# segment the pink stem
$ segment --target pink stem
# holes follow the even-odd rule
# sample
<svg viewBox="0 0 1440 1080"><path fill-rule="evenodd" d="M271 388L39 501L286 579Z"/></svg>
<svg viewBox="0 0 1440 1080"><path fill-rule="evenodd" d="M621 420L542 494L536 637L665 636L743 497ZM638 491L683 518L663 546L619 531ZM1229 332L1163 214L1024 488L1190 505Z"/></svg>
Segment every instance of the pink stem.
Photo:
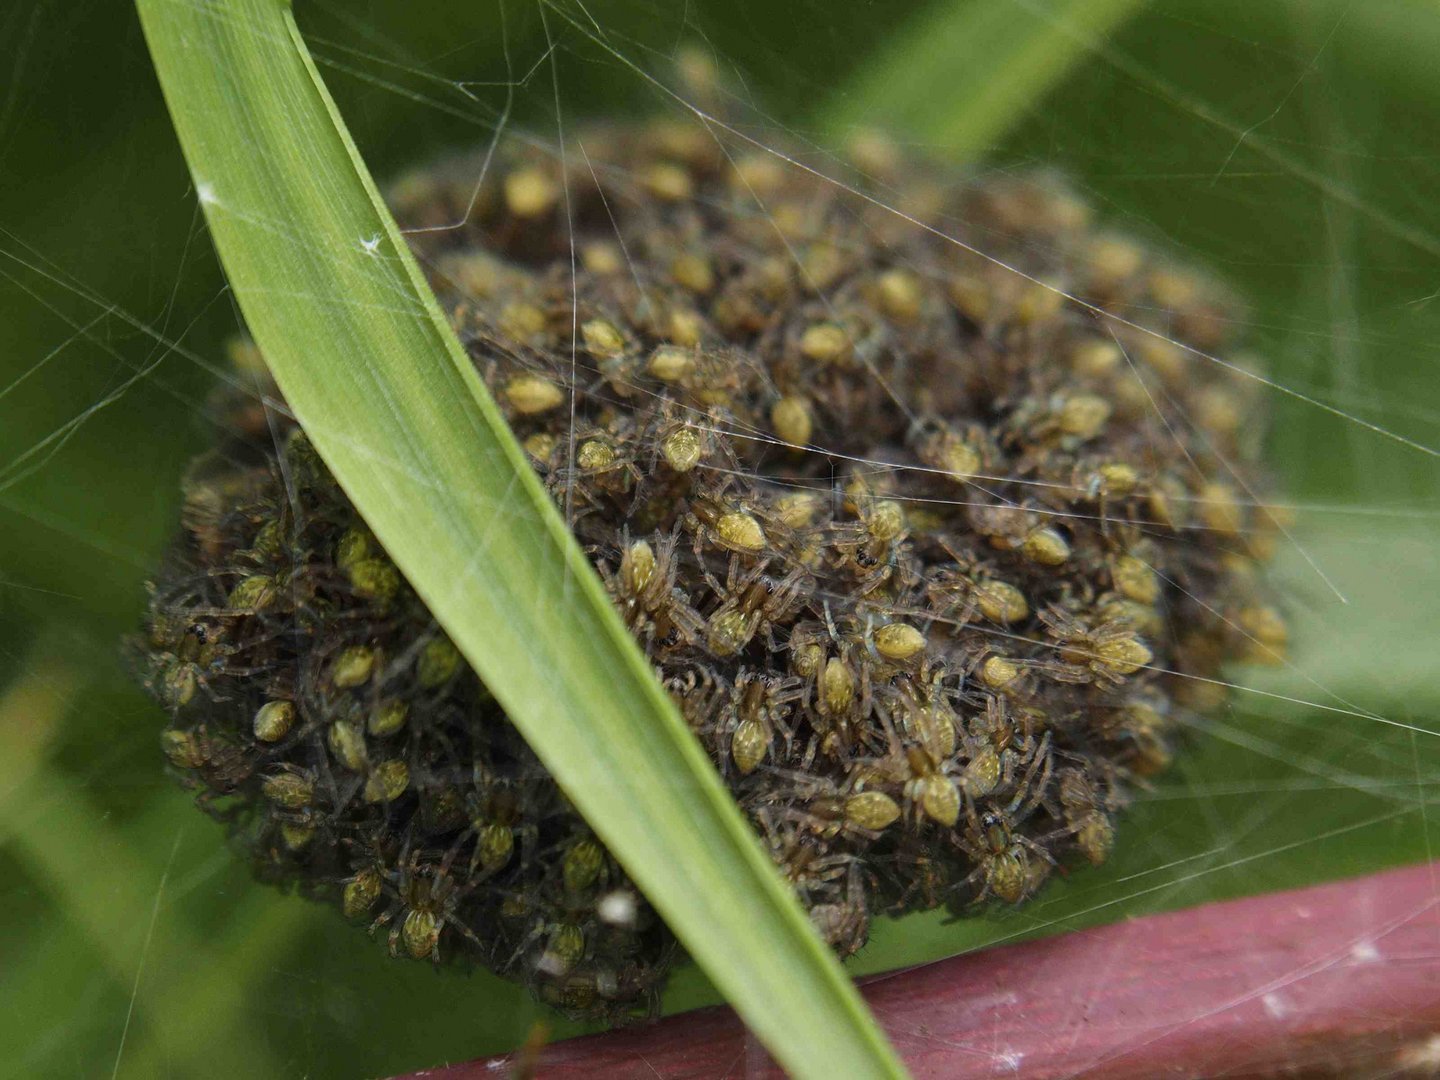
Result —
<svg viewBox="0 0 1440 1080"><path fill-rule="evenodd" d="M1326 885L1213 904L966 955L867 980L863 992L915 1077L1133 1078L1161 1076L1434 1075L1440 1071L1440 866L1438 862ZM657 1023L545 1046L533 1064L544 1078L634 1078L640 1080L781 1075L729 1009L711 1008L670 1017ZM426 1080L476 1080L506 1075L518 1054L427 1071Z"/></svg>

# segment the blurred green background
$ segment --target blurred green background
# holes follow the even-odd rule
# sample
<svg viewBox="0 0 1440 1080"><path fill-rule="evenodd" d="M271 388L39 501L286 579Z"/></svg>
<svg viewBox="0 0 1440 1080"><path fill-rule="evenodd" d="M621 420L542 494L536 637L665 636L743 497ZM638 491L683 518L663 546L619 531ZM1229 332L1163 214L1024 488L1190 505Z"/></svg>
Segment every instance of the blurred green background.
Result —
<svg viewBox="0 0 1440 1080"><path fill-rule="evenodd" d="M297 17L374 173L382 177L441 150L501 136L555 138L557 94L563 121L677 108L638 71L667 81L677 49L699 45L737 87L736 126L759 141L785 134L834 150L860 125L889 129L914 147L999 169L1045 167L1067 172L1115 227L1178 249L1233 283L1250 299L1248 340L1271 370L1274 462L1303 546L1282 551L1275 575L1289 597L1297 644L1291 668L1233 673L1245 691L1132 813L1112 866L1074 874L1026 909L947 925L929 916L881 927L856 970L879 970L1022 935L1356 873L1430 857L1429 808L1437 780L1440 460L1365 425L1440 446L1440 74L1440 6L1403 0L1332 4L1326 0L984 0L834 4L815 0L693 0L683 5L616 0L589 10L572 3L299 3ZM544 1016L554 1037L573 1031L494 978L395 961L336 916L258 886L160 768L158 711L130 684L117 644L139 621L146 579L175 523L181 469L206 442L205 397L238 319L216 264L130 7L116 0L21 0L0 11L0 780L0 1072L21 1075L379 1075L512 1048ZM710 999L693 970L677 978L673 1007Z"/></svg>

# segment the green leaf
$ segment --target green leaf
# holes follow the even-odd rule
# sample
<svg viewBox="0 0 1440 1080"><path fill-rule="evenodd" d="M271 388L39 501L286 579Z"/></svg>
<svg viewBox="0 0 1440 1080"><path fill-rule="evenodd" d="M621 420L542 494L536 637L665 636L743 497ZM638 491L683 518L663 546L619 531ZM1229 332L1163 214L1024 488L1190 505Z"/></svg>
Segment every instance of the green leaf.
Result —
<svg viewBox="0 0 1440 1080"><path fill-rule="evenodd" d="M843 95L838 95L824 121L833 131L861 125L904 131L934 144L949 157L979 157L1007 133L1092 49L1139 9L1145 0L973 0L958 4L948 1L934 5L874 53Z"/></svg>
<svg viewBox="0 0 1440 1080"><path fill-rule="evenodd" d="M138 0L142 24L201 204L240 307L297 418L382 543L579 808L700 963L778 1060L796 1075L894 1076L902 1070L853 986L811 927L612 608L601 584L534 474L447 324L357 153L282 0Z"/></svg>

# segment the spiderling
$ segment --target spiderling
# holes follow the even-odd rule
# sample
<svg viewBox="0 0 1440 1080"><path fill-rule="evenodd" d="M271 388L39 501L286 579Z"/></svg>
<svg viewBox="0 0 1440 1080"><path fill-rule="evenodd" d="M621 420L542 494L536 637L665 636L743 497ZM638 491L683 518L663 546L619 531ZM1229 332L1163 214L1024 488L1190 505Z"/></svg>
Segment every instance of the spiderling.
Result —
<svg viewBox="0 0 1440 1080"><path fill-rule="evenodd" d="M1103 862L1117 842L1116 818L1137 786L1167 766L1197 716L1224 703L1214 681L1227 660L1279 660L1287 631L1258 578L1279 523L1240 494L1263 489L1253 399L1238 370L1208 363L1196 352L1234 354L1235 303L1221 288L1142 245L1095 228L1086 205L1050 176L956 177L868 140L859 172L837 185L755 149L725 148L701 128L664 123L590 131L580 168L525 146L508 154L462 227L415 233L413 241L453 327L662 681L823 936L844 957L864 945L871 914L1024 902L1059 865ZM221 401L222 443L187 473L182 536L154 589L140 663L146 685L171 716L162 745L174 769L268 879L332 903L406 959L484 964L571 1014L620 1020L651 1008L677 950L673 937L563 795L351 507L300 429L232 395ZM390 194L402 224L436 227L466 215L473 162L455 160L405 177ZM238 347L246 371L264 371L251 345ZM940 226L920 230L880 202Z"/></svg>

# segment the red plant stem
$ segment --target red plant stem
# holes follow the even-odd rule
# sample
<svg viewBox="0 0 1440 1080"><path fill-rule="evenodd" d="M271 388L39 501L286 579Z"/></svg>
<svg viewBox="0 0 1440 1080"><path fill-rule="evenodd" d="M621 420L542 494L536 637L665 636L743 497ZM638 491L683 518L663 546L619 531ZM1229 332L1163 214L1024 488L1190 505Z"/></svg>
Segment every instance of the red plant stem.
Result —
<svg viewBox="0 0 1440 1080"><path fill-rule="evenodd" d="M1131 1078L1164 1076L1435 1075L1440 1071L1440 866L1439 862L1326 885L1213 904L967 955L868 980L863 992L915 1077ZM533 1064L539 1077L667 1079L782 1075L729 1009L711 1008L670 1017L652 1025L570 1040L544 1047ZM468 1080L508 1075L509 1056L427 1071L425 1078Z"/></svg>

